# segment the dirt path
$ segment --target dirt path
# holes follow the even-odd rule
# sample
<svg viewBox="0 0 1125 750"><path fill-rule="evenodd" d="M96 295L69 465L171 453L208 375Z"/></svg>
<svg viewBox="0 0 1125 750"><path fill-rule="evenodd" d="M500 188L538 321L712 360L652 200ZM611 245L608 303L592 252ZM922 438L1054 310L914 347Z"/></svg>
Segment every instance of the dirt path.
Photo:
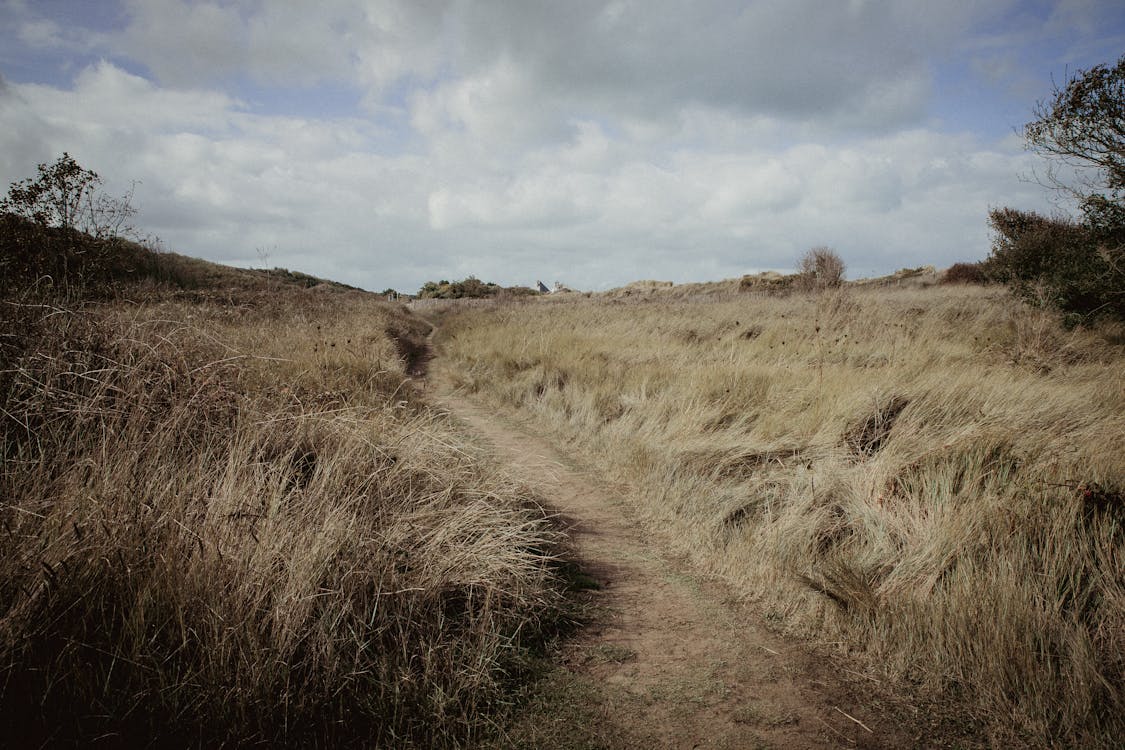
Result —
<svg viewBox="0 0 1125 750"><path fill-rule="evenodd" d="M532 485L566 518L585 571L601 585L596 595L602 613L563 654L567 668L595 681L602 696L601 716L616 725L610 735L626 746L681 748L733 748L916 747L928 744L887 717L885 709L862 676L847 680L839 666L765 629L755 613L733 602L722 586L691 575L685 562L666 555L656 534L643 530L613 487L563 456L528 425L510 422L476 403L434 384L436 400L491 445L515 475Z"/></svg>

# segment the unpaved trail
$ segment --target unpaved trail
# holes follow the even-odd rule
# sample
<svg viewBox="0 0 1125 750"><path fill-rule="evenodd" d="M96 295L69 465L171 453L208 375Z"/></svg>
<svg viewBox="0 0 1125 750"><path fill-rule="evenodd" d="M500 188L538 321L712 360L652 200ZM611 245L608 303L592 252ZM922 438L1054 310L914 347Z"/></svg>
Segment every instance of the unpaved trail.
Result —
<svg viewBox="0 0 1125 750"><path fill-rule="evenodd" d="M435 399L495 449L496 456L518 477L536 489L566 521L584 571L601 585L595 594L600 614L563 653L566 668L597 681L603 703L599 712L628 747L679 748L732 748L917 747L929 744L889 717L872 683L857 675L849 680L833 661L765 629L756 612L736 603L722 585L693 575L685 562L667 554L657 532L642 528L612 485L563 456L530 425L511 421L435 382L430 387Z"/></svg>

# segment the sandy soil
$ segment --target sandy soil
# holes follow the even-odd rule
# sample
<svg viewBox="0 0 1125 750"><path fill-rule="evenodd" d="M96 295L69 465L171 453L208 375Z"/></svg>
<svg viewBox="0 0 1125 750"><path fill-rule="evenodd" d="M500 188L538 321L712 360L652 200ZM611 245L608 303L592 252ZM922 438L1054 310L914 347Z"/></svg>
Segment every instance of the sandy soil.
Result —
<svg viewBox="0 0 1125 750"><path fill-rule="evenodd" d="M818 653L807 644L790 641L768 629L752 606L738 603L722 584L694 574L684 560L668 555L657 531L641 527L613 485L559 452L528 423L516 423L436 383L429 386L436 400L490 445L512 473L535 488L566 521L586 573L598 581L596 617L563 652L564 667L596 682L603 704L597 714L615 725L607 734L624 746L683 748L890 748L931 746L931 742L903 722L903 706L892 705L878 683L848 669L841 656Z"/></svg>

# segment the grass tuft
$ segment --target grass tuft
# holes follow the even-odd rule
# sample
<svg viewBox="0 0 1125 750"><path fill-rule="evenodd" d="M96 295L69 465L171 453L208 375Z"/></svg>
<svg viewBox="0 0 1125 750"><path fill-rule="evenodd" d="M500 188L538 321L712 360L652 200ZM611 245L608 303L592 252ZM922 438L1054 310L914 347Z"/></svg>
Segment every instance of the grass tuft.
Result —
<svg viewBox="0 0 1125 750"><path fill-rule="evenodd" d="M550 636L563 612L562 535L533 496L489 467L450 422L426 406L407 376L409 354L424 331L400 310L351 292L276 291L185 302L172 293L147 297L135 303L73 306L29 297L0 299L5 335L0 341L0 538L0 723L11 746L78 744L271 744L325 746L457 746L487 731L505 708L528 653Z"/></svg>

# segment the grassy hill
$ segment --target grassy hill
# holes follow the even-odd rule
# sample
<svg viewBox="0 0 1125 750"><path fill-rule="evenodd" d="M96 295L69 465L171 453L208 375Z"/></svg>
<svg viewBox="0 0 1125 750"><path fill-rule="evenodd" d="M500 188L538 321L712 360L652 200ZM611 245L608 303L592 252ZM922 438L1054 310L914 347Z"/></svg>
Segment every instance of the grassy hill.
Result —
<svg viewBox="0 0 1125 750"><path fill-rule="evenodd" d="M89 745L231 745L457 747L494 727L529 659L563 613L558 557L563 538L531 493L498 473L455 426L423 401L407 371L430 326L373 295L297 274L248 271L38 227L4 216L0 238L0 583L0 746Z"/></svg>
<svg viewBox="0 0 1125 750"><path fill-rule="evenodd" d="M139 243L120 238L98 239L75 231L43 227L12 214L0 214L0 287L7 296L38 288L44 294L103 299L126 290L134 296L141 293L187 291L214 294L221 292L273 292L279 289L328 288L339 290L356 288L287 269L241 269L169 252L157 252Z"/></svg>

